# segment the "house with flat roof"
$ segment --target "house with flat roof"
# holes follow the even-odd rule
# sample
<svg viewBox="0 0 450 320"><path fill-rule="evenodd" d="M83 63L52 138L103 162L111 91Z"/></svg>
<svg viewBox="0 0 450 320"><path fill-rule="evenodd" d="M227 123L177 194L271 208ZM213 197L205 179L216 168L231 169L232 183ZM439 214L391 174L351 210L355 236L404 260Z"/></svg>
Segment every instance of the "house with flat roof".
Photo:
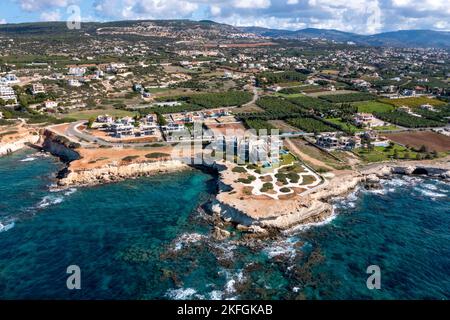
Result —
<svg viewBox="0 0 450 320"><path fill-rule="evenodd" d="M40 93L45 93L45 88L42 84L36 83L38 84L33 84L32 87L31 91L33 95L36 95Z"/></svg>
<svg viewBox="0 0 450 320"><path fill-rule="evenodd" d="M14 91L10 86L2 85L0 83L0 99L1 99L6 102L7 105L16 105L17 103L17 99L16 95Z"/></svg>

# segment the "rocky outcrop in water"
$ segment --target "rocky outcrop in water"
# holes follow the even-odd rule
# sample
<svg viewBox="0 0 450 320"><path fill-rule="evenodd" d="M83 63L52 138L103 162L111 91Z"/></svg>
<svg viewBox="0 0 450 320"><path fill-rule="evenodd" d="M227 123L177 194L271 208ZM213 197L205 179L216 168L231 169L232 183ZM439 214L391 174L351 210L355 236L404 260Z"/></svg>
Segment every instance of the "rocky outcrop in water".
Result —
<svg viewBox="0 0 450 320"><path fill-rule="evenodd" d="M111 164L97 168L82 170L70 171L70 167L65 177L59 180L57 184L61 187L78 186L84 186L95 185L119 181L130 178L134 178L168 172L173 172L188 169L189 167L183 162L176 160L172 160L168 161L146 162L135 163L124 165L119 165Z"/></svg>

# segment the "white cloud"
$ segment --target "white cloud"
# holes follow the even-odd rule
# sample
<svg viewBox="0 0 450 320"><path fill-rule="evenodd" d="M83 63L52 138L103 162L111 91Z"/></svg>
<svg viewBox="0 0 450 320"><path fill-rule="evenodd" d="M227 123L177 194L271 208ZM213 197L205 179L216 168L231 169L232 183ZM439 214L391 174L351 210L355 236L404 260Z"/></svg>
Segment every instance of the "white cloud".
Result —
<svg viewBox="0 0 450 320"><path fill-rule="evenodd" d="M271 1L269 0L234 0L231 5L235 8L248 9L256 9L261 8L265 9L270 7L271 5Z"/></svg>
<svg viewBox="0 0 450 320"><path fill-rule="evenodd" d="M0 19L0 24L7 24L7 23L6 19Z"/></svg>
<svg viewBox="0 0 450 320"><path fill-rule="evenodd" d="M173 19L188 18L199 9L198 1L180 0L98 0L93 4L97 14L111 18L130 19Z"/></svg>
<svg viewBox="0 0 450 320"><path fill-rule="evenodd" d="M210 9L211 13L211 15L215 17L220 15L222 11L220 6L215 5L211 5Z"/></svg>
<svg viewBox="0 0 450 320"><path fill-rule="evenodd" d="M61 21L61 15L59 10L55 10L53 11L45 11L41 13L40 17L41 21L48 21L46 22L53 21Z"/></svg>
<svg viewBox="0 0 450 320"><path fill-rule="evenodd" d="M26 11L33 11L42 9L46 9L52 7L66 7L72 4L78 3L81 0L16 0L19 4L22 9Z"/></svg>
<svg viewBox="0 0 450 320"><path fill-rule="evenodd" d="M297 29L307 27L336 29L345 31L368 34L405 28L450 30L450 7L447 0L297 0L13 0L20 4L21 9L28 11L45 10L49 12L58 8L63 11L65 6L72 4L92 1L94 10L88 13L97 20L144 19L209 19L235 25L254 25L273 28Z"/></svg>

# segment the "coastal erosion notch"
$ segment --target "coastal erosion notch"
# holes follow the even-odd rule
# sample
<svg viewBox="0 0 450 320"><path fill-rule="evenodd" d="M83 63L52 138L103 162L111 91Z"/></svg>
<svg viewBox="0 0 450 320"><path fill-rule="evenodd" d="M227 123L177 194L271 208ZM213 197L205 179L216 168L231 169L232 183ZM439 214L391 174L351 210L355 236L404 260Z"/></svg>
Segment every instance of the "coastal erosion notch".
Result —
<svg viewBox="0 0 450 320"><path fill-rule="evenodd" d="M44 130L42 137L43 141L42 142L42 148L53 155L58 157L64 162L68 163L72 161L80 159L81 158L80 154L74 149L81 147L78 143L72 142L67 138L63 136L58 135L53 132L48 130Z"/></svg>

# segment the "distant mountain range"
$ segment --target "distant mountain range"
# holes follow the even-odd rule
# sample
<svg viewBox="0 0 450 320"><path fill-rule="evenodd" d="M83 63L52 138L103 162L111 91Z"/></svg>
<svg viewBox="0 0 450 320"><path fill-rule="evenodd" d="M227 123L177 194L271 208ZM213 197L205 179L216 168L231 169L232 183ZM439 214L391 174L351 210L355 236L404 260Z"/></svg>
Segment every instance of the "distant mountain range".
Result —
<svg viewBox="0 0 450 320"><path fill-rule="evenodd" d="M197 21L187 20L141 20L137 21L123 21L99 23L100 22L90 22L82 23L82 27L81 32L94 32L99 28L106 28L110 27L121 28L131 27L150 22L156 25L169 27L180 32L184 32L188 34L192 32L202 32L204 36L224 36L228 34L243 33L252 33L260 36L269 37L275 39L286 39L290 40L301 39L322 39L345 43L352 42L359 45L395 47L428 47L445 48L450 49L450 32L443 31L421 30L402 30L398 31L381 33L372 35L363 35L336 30L309 28L294 31L288 30L272 29L257 27L237 27L208 20ZM6 24L0 26L0 35L15 35L19 36L34 35L47 35L67 33L77 33L77 30L69 31L66 27L64 22L40 22L36 23Z"/></svg>
<svg viewBox="0 0 450 320"><path fill-rule="evenodd" d="M238 27L242 32L250 32L259 35L273 38L296 39L310 39L317 38L341 42L353 42L357 44L375 46L408 47L427 47L450 48L450 32L426 30L402 30L398 31L381 33L372 35L362 35L330 29L324 29L308 28L295 31L263 28L257 27Z"/></svg>

